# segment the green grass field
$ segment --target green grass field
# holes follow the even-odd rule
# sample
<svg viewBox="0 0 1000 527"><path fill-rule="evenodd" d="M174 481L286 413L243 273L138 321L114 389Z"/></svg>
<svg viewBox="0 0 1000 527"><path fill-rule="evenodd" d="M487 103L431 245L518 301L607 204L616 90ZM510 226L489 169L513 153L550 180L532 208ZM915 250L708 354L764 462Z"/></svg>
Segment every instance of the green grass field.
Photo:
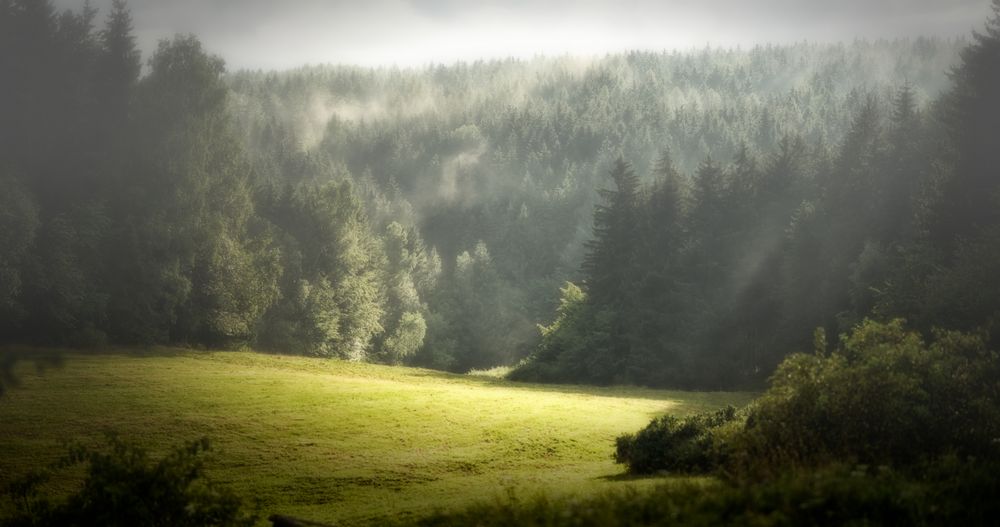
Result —
<svg viewBox="0 0 1000 527"><path fill-rule="evenodd" d="M648 486L663 480L629 480L611 460L615 436L637 430L659 413L686 414L749 401L751 394L678 392L630 388L604 388L519 384L483 376L450 375L426 370L241 352L203 352L160 350L143 354L68 355L62 365L38 375L30 364L18 369L22 383L0 399L0 482L58 458L66 440L98 445L110 429L158 454L182 442L208 435L214 446L209 464L211 477L249 500L259 499L262 514L281 513L327 522L362 524L455 508L513 493L526 497L539 492L582 495L628 485Z"/></svg>

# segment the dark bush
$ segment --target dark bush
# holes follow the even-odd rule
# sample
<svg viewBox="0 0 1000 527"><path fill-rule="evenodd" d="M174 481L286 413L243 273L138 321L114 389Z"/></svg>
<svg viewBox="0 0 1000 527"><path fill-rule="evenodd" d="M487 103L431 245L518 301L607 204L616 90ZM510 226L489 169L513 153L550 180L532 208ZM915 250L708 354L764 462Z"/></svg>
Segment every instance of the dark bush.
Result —
<svg viewBox="0 0 1000 527"><path fill-rule="evenodd" d="M703 473L712 470L719 462L718 456L722 454L719 448L719 433L722 426L738 420L741 414L734 407L730 406L715 412L680 418L668 415L655 419L645 428L634 434L626 434L616 438L615 462L627 465L629 471L633 473L651 473L659 471L694 473Z"/></svg>
<svg viewBox="0 0 1000 527"><path fill-rule="evenodd" d="M660 471L703 473L715 470L776 474L793 467L817 467L833 462L892 466L900 469L953 454L963 458L994 459L1000 457L1000 361L996 352L989 350L983 335L938 331L929 344L918 333L906 331L901 320L885 323L866 321L845 337L837 351L792 355L781 364L772 379L770 388L745 412L728 410L680 419L670 416L658 418L637 434L618 438L615 460L628 465L630 472L649 473Z"/></svg>
<svg viewBox="0 0 1000 527"><path fill-rule="evenodd" d="M244 512L243 503L237 496L211 483L204 475L203 455L210 447L208 440L203 438L176 449L159 461L151 461L145 450L109 435L108 445L99 451L77 446L71 447L65 457L47 470L30 474L8 486L5 493L13 502L15 515L0 521L0 525L11 527L34 526L92 526L96 527L133 526L221 527L252 526L256 518ZM80 488L66 499L58 502L43 494L41 489L54 473L81 464L86 466L86 475Z"/></svg>
<svg viewBox="0 0 1000 527"><path fill-rule="evenodd" d="M929 344L919 334L905 330L901 320L886 323L866 321L843 339L839 349L830 354L794 355L784 361L773 376L770 389L759 399L741 431L734 436L731 460L736 468L769 471L793 465L816 466L833 461L905 467L953 453L961 457L996 458L1000 453L1000 366L997 353L988 349L982 335L938 331Z"/></svg>

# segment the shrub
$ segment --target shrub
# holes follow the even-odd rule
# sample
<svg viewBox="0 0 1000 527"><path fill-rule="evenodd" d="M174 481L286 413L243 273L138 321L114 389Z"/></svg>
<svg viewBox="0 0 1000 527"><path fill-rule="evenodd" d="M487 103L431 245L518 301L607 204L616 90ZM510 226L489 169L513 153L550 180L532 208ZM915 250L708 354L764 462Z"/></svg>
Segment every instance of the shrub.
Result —
<svg viewBox="0 0 1000 527"><path fill-rule="evenodd" d="M0 524L9 527L59 525L66 526L190 526L252 526L257 518L244 513L242 502L237 496L213 484L205 477L203 469L203 454L210 449L209 441L203 438L176 449L159 461L152 462L145 450L110 435L105 449L93 450L78 446L70 447L66 456L48 470L29 474L8 486L5 494L14 502L15 514ZM86 474L81 487L64 501L56 502L41 493L41 488L55 472L81 464L86 465Z"/></svg>
<svg viewBox="0 0 1000 527"><path fill-rule="evenodd" d="M635 472L678 471L702 473L721 469L730 473L778 474L792 467L817 467L834 462L911 467L952 454L962 458L997 459L1000 455L1000 363L997 353L988 349L984 335L937 331L929 344L917 333L905 330L901 320L884 323L866 321L845 337L837 350L827 354L820 345L814 354L793 354L779 366L766 393L740 416L731 409L682 419L661 416L639 433L618 438L616 460Z"/></svg>
<svg viewBox="0 0 1000 527"><path fill-rule="evenodd" d="M635 434L626 434L616 438L615 462L627 465L629 471L633 473L651 473L659 471L695 473L704 473L710 471L719 463L721 435L722 426L738 421L742 416L734 407L729 406L718 411L681 418L668 415L655 419L646 427Z"/></svg>
<svg viewBox="0 0 1000 527"><path fill-rule="evenodd" d="M886 464L901 468L949 454L987 458L1000 455L1000 362L996 353L987 349L984 336L938 331L929 344L916 332L905 331L901 319L886 323L866 321L843 339L839 349L830 354L794 355L783 361L772 378L770 389L759 399L732 447L737 468L769 471L790 465L815 466L835 460L866 464Z"/></svg>

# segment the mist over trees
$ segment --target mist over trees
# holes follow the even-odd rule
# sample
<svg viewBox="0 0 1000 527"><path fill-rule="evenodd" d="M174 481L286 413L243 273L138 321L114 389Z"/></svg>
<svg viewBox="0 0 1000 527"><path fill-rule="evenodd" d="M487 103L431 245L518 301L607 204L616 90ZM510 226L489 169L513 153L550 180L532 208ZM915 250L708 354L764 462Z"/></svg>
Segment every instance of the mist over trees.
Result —
<svg viewBox="0 0 1000 527"><path fill-rule="evenodd" d="M669 53L636 52L586 60L569 57L488 61L412 69L317 66L285 72L225 72L224 65L189 34L164 41L145 64L137 51L128 7L117 0L110 13L56 12L48 1L0 1L0 115L0 339L9 342L79 346L171 344L265 350L462 370L522 363L514 375L523 379L697 387L758 385L789 352L809 347L815 327L824 327L831 340L867 316L905 316L918 327L976 328L993 316L1000 289L992 269L1000 250L996 199L997 21L970 43L924 39Z"/></svg>
<svg viewBox="0 0 1000 527"><path fill-rule="evenodd" d="M373 224L396 223L414 228L442 262L436 288L426 295L427 340L414 363L459 370L513 362L534 350L539 337L535 324L551 322L563 283L583 280L581 267L593 229L592 212L602 199L596 190L610 186L609 169L618 157L627 161L644 189L663 179L663 171L677 170L673 183L662 187L656 199L681 201L672 209L666 204L642 222L658 239L650 245L686 243L679 220L690 203L691 172L710 155L722 171L731 159L744 164L743 191L749 192L758 165L770 160L772 151L785 172L766 182L768 193L783 195L773 207L798 207L809 189L811 174L799 174L798 157L832 158L836 139L848 131L852 116L870 99L890 103L901 85L899 71L921 106L947 87L946 71L962 43L918 40L831 46L762 47L744 51L707 49L693 54L632 53L587 61L568 57L519 61L497 61L413 70L310 67L283 73L239 72L229 77L235 115L242 124L249 153L280 178L270 185L309 184L335 176L352 179ZM667 298L646 287L662 303L673 303L674 314L655 324L683 326L699 317L692 312L702 301L689 286L687 299ZM754 219L749 201L737 218L727 208L717 220L707 205L699 210L706 220L740 225ZM780 238L789 218L773 210L758 236ZM470 263L478 262L478 279L468 280ZM627 232L621 241L643 235Z"/></svg>
<svg viewBox="0 0 1000 527"><path fill-rule="evenodd" d="M709 156L696 170L686 192L678 192L677 173L666 156L659 167L662 179L647 190L642 200L627 166L620 161L611 171L614 185L594 214L594 239L584 260L583 290L567 285L555 324L543 329L544 338L535 355L515 372L514 378L562 381L616 382L699 387L742 386L771 373L790 350L809 350L809 328L818 328L820 341L847 333L865 318L905 318L924 333L940 327L996 333L997 299L996 261L999 188L996 153L1000 142L983 120L995 121L998 103L996 65L1000 63L1000 11L962 55L951 75L953 87L925 109L916 104L912 86L904 83L888 101L869 93L854 110L845 135L832 149L809 149L799 136L786 135L762 160L743 148L725 168ZM642 223L638 217L669 218L679 234L669 235L658 221Z"/></svg>

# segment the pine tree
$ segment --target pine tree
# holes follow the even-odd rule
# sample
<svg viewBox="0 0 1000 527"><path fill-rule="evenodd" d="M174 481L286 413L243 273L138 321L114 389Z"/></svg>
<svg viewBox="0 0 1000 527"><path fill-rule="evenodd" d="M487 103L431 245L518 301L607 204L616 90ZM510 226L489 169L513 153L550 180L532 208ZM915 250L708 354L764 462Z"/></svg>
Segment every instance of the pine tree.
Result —
<svg viewBox="0 0 1000 527"><path fill-rule="evenodd" d="M101 54L97 65L99 84L98 93L106 120L111 127L120 127L126 119L132 93L141 72L140 55L133 32L132 17L125 0L112 0L112 9L107 19L105 28L100 34Z"/></svg>
<svg viewBox="0 0 1000 527"><path fill-rule="evenodd" d="M605 203L596 207L594 213L593 239L586 244L587 251L582 268L585 278L585 288L592 301L600 305L619 307L625 300L625 291L632 278L631 273L636 255L637 245L636 237L639 223L638 212L640 196L640 182L629 164L619 156L610 172L610 176L616 187L613 191L606 189L599 191Z"/></svg>
<svg viewBox="0 0 1000 527"><path fill-rule="evenodd" d="M688 255L698 262L695 266L694 275L699 283L709 287L715 286L722 278L730 249L731 235L728 229L729 200L727 194L726 178L721 166L709 156L700 164L693 183L691 211L687 219L693 246Z"/></svg>
<svg viewBox="0 0 1000 527"><path fill-rule="evenodd" d="M672 155L669 150L665 150L658 159L653 170L654 182L650 197L650 205L652 209L659 210L662 215L658 224L664 226L677 222L681 217L684 211L687 189L686 182L674 164Z"/></svg>
<svg viewBox="0 0 1000 527"><path fill-rule="evenodd" d="M1000 121L1000 0L993 0L993 13L983 33L974 33L974 42L963 51L960 65L951 73L955 88L946 96L944 119L947 131L947 163L953 167L953 173L943 175L944 180L939 188L940 198L934 208L929 230L934 244L948 253L954 252L956 241L974 236L979 230L1000 222L1000 203L997 194L1000 189L1000 135L996 131Z"/></svg>
<svg viewBox="0 0 1000 527"><path fill-rule="evenodd" d="M31 197L15 179L0 174L0 240L0 244L4 249L0 253L0 336L9 338L16 329L25 313L22 294L25 270L25 260L33 248L39 225L38 211Z"/></svg>
<svg viewBox="0 0 1000 527"><path fill-rule="evenodd" d="M914 211L913 206L918 186L924 181L927 157L921 153L924 145L923 127L912 87L908 83L899 88L893 101L891 118L887 137L888 141L885 161L882 170L884 179L880 193L881 197L877 222L880 239L886 243L901 243L913 238Z"/></svg>

